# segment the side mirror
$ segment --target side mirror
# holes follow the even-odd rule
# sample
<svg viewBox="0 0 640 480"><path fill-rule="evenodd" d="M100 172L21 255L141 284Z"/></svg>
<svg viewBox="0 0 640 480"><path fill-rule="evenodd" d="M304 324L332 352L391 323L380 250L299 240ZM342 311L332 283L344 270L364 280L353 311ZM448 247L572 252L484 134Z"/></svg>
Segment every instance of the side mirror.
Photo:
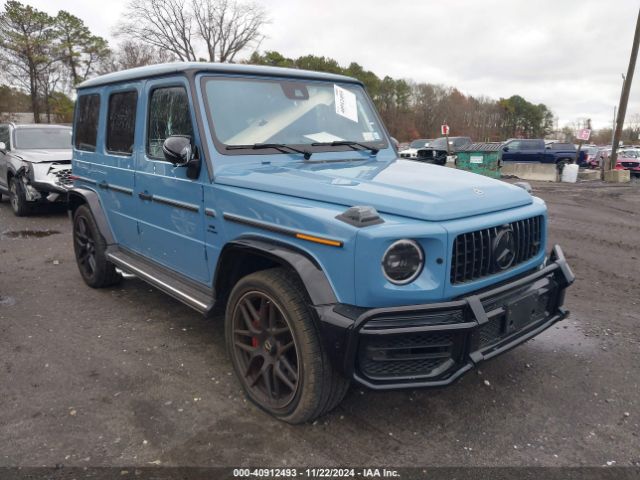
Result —
<svg viewBox="0 0 640 480"><path fill-rule="evenodd" d="M0 142L0 151L6 152L7 150L6 144L4 142Z"/></svg>
<svg viewBox="0 0 640 480"><path fill-rule="evenodd" d="M551 146L550 145L546 145L545 148L545 149L550 150L551 148Z"/></svg>
<svg viewBox="0 0 640 480"><path fill-rule="evenodd" d="M509 151L509 147L508 146L504 146L502 150L505 152L508 152Z"/></svg>
<svg viewBox="0 0 640 480"><path fill-rule="evenodd" d="M185 166L189 163L193 156L191 144L191 139L189 136L173 135L164 140L162 148L165 160L177 166Z"/></svg>

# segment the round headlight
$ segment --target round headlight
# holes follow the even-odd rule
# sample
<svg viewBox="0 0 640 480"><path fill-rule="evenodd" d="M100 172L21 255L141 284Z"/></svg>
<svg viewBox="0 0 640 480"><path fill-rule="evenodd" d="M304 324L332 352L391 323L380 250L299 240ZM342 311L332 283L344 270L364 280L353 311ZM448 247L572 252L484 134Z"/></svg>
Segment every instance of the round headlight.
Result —
<svg viewBox="0 0 640 480"><path fill-rule="evenodd" d="M402 285L407 284L415 280L422 270L424 263L424 254L419 244L413 240L403 239L395 242L387 249L382 258L382 269L385 276L389 281L395 284Z"/></svg>

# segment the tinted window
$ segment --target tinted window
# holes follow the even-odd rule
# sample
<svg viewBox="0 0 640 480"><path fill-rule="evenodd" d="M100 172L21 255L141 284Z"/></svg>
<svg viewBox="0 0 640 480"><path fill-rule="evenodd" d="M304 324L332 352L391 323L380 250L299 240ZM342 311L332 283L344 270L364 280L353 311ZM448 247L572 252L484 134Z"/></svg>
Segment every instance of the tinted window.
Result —
<svg viewBox="0 0 640 480"><path fill-rule="evenodd" d="M72 128L68 127L63 127L23 128L19 127L15 129L15 147L19 149L71 149Z"/></svg>
<svg viewBox="0 0 640 480"><path fill-rule="evenodd" d="M109 104L107 126L107 151L129 155L133 152L137 101L137 91L113 93L109 99Z"/></svg>
<svg viewBox="0 0 640 480"><path fill-rule="evenodd" d="M90 95L83 95L78 98L76 105L75 126L75 147L80 150L95 151L98 127L98 122L100 106L100 98L98 94L92 94Z"/></svg>
<svg viewBox="0 0 640 480"><path fill-rule="evenodd" d="M523 150L535 150L542 147L540 146L540 142L539 142L535 140L524 140L526 141L521 141L521 147L519 147Z"/></svg>
<svg viewBox="0 0 640 480"><path fill-rule="evenodd" d="M162 146L165 139L172 135L185 135L193 137L193 132L189 107L189 101L185 87L170 87L168 88L159 88L152 91L149 106L149 121L147 139L147 152L150 157L157 158L164 158L162 151Z"/></svg>
<svg viewBox="0 0 640 480"><path fill-rule="evenodd" d="M0 126L0 142L4 142L6 147L6 148L10 148L9 133L9 127L5 126Z"/></svg>
<svg viewBox="0 0 640 480"><path fill-rule="evenodd" d="M521 141L514 141L509 143L505 146L509 147L510 150L520 150L521 148Z"/></svg>
<svg viewBox="0 0 640 480"><path fill-rule="evenodd" d="M573 144L567 143L553 143L552 145L551 143L551 148L555 150L575 150L575 146Z"/></svg>

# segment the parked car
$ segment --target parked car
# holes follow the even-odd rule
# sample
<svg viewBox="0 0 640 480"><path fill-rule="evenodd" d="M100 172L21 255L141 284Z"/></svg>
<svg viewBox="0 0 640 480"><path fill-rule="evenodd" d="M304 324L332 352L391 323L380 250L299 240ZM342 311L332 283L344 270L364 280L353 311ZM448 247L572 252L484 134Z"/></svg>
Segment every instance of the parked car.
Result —
<svg viewBox="0 0 640 480"><path fill-rule="evenodd" d="M416 160L427 163L432 163L438 165L446 165L447 155L454 155L461 149L473 143L469 137L448 137L449 147L447 151L447 137L441 137L429 143L428 147L418 150Z"/></svg>
<svg viewBox="0 0 640 480"><path fill-rule="evenodd" d="M447 386L475 366L530 339L567 316L561 304L574 277L559 246L545 253L548 220L545 203L521 187L466 172L400 159L362 84L356 79L333 74L235 64L177 63L132 69L91 79L78 86L73 145L74 186L70 191L74 251L81 276L89 287L107 287L121 280L119 269L133 274L207 316L215 309L225 311L225 337L235 374L250 400L279 419L293 423L311 420L339 404L352 381L375 390Z"/></svg>
<svg viewBox="0 0 640 480"><path fill-rule="evenodd" d="M404 149L399 152L401 158L416 158L418 150L425 147L428 147L432 139L418 139L412 141L407 148Z"/></svg>
<svg viewBox="0 0 640 480"><path fill-rule="evenodd" d="M56 125L31 124L17 125L13 123L0 124L0 199L3 194L9 196L12 209L15 215L20 216L27 215L37 204L60 202L66 201L67 188L71 186L71 127Z"/></svg>
<svg viewBox="0 0 640 480"><path fill-rule="evenodd" d="M618 155L616 161L616 170L628 170L634 175L640 175L640 150L634 149L625 149L618 152Z"/></svg>
<svg viewBox="0 0 640 480"><path fill-rule="evenodd" d="M554 142L545 144L544 139L511 139L504 143L502 150L502 162L532 162L561 164L574 162L576 157L576 149L574 145L570 143L566 143ZM586 157L585 152L581 151L578 161L578 165L584 166Z"/></svg>
<svg viewBox="0 0 640 480"><path fill-rule="evenodd" d="M582 150L584 150L585 158L584 162L586 167L592 168L596 165L599 165L598 160L598 152L600 151L600 147L593 145L583 146Z"/></svg>

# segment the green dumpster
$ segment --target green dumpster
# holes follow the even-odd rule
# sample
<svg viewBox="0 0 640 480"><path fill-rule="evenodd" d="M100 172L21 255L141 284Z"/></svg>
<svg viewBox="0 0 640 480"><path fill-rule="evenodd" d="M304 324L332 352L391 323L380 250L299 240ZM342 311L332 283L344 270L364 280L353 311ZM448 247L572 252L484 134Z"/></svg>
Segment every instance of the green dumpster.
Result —
<svg viewBox="0 0 640 480"><path fill-rule="evenodd" d="M487 176L494 178L500 178L501 148L501 143L474 143L461 148L457 153L456 168Z"/></svg>

